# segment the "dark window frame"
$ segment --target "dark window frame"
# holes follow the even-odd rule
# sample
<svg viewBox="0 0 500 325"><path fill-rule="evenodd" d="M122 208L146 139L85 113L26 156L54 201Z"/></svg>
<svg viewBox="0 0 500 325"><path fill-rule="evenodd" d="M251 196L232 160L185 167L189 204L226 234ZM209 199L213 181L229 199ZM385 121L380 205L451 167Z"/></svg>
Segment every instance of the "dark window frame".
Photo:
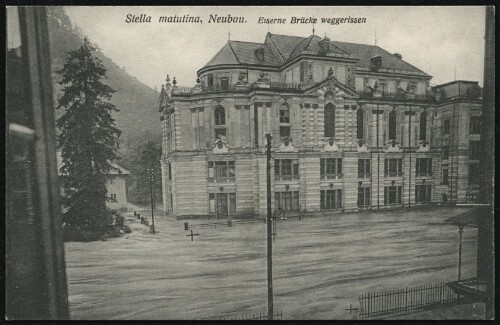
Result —
<svg viewBox="0 0 500 325"><path fill-rule="evenodd" d="M207 165L208 167L208 171L207 176L208 182L213 183L218 183L233 182L236 180L235 169L235 160L222 160L220 161L208 161Z"/></svg>
<svg viewBox="0 0 500 325"><path fill-rule="evenodd" d="M371 188L367 186L363 187L358 187L358 195L357 206L360 207L366 207L370 206L371 202Z"/></svg>
<svg viewBox="0 0 500 325"><path fill-rule="evenodd" d="M385 158L384 163L384 176L387 177L402 177L403 175L402 158Z"/></svg>
<svg viewBox="0 0 500 325"><path fill-rule="evenodd" d="M358 178L364 179L366 178L370 178L371 176L371 160L368 158L361 158L359 159L358 160Z"/></svg>
<svg viewBox="0 0 500 325"><path fill-rule="evenodd" d="M324 110L324 137L327 138L335 138L335 134L336 112L336 107L333 103L329 103L325 105Z"/></svg>
<svg viewBox="0 0 500 325"><path fill-rule="evenodd" d="M342 158L321 158L320 161L320 171L321 179L341 179L343 176L343 171L342 173L343 165Z"/></svg>
<svg viewBox="0 0 500 325"><path fill-rule="evenodd" d="M299 191L279 191L275 192L275 207L277 208L281 208L285 211L299 211L300 209L300 196Z"/></svg>
<svg viewBox="0 0 500 325"><path fill-rule="evenodd" d="M292 159L288 158L286 159L274 159L274 164L275 180L296 180L300 178L299 171L299 159Z"/></svg>
<svg viewBox="0 0 500 325"><path fill-rule="evenodd" d="M342 203L343 196L342 189L328 189L326 190L321 190L320 193L320 206L321 210L327 210L342 209L343 204Z"/></svg>
<svg viewBox="0 0 500 325"><path fill-rule="evenodd" d="M416 161L416 170L415 172L417 177L428 177L432 176L433 173L432 158L426 158L428 157L424 158L417 158Z"/></svg>

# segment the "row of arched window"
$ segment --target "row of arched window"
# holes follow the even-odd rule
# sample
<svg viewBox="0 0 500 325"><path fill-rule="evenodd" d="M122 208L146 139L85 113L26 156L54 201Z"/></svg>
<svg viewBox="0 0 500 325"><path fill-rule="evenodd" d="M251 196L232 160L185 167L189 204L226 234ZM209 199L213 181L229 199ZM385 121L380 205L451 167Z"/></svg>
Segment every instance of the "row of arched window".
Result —
<svg viewBox="0 0 500 325"><path fill-rule="evenodd" d="M335 138L335 116L336 106L329 102L324 108L324 137L329 138ZM279 113L279 118L280 138L290 137L291 126L290 121L290 107L285 103L280 106ZM215 134L217 139L222 139L226 137L226 128L225 109L221 106L217 106L214 111L215 127ZM389 140L396 140L397 120L396 110L392 110L389 114L389 119L388 136ZM357 139L364 139L364 135L365 117L363 108L359 108L357 111ZM420 133L419 140L426 140L427 122L427 112L423 111L420 115Z"/></svg>

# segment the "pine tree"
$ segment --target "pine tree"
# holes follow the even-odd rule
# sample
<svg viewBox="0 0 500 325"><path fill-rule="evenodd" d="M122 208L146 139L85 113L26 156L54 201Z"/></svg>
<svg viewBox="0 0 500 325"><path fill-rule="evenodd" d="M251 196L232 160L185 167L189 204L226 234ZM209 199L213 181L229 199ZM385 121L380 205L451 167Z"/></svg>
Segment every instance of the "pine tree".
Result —
<svg viewBox="0 0 500 325"><path fill-rule="evenodd" d="M150 202L150 174L149 170L153 169L153 189L155 197L155 201L161 202L162 195L161 180L161 168L160 164L161 154L161 147L153 141L148 141L141 150L140 157L137 166L138 167L136 172L137 176L136 191L140 194L141 203L145 204Z"/></svg>
<svg viewBox="0 0 500 325"><path fill-rule="evenodd" d="M117 160L118 140L121 132L114 125L114 120L111 113L119 110L109 101L115 91L101 81L106 75L106 70L101 61L92 54L95 50L86 37L78 50L68 52L69 56L60 73L62 77L60 84L64 86L62 96L59 100L59 108L64 108L66 112L57 120L57 127L61 130L58 138L62 159L62 167L64 195L62 201L65 211L62 218L68 227L104 232L106 224L112 212L106 207L107 195L106 183L113 168L111 162Z"/></svg>

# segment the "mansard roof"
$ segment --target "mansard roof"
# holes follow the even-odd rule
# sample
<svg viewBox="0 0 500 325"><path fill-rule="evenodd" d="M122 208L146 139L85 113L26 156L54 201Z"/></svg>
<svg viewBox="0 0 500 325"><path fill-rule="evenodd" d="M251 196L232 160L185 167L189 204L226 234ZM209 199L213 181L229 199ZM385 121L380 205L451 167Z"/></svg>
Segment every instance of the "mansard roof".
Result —
<svg viewBox="0 0 500 325"><path fill-rule="evenodd" d="M248 42L234 41L228 41L235 54L238 60L242 64L262 65L279 66L281 62L274 54L270 48L268 44L264 44ZM257 48L262 48L264 51L264 60L260 62L254 52Z"/></svg>
<svg viewBox="0 0 500 325"><path fill-rule="evenodd" d="M203 68L221 65L235 64L269 66L278 68L285 63L290 61L302 54L308 54L317 55L321 49L319 43L322 39L316 35L312 35L308 37L302 37L282 35L268 33L264 43L260 43L236 41L229 41ZM370 70L372 65L372 58L379 55L382 59L382 66L377 70L385 72L400 72L415 73L424 76L429 76L429 75L393 54L375 45L362 44L334 41L330 41L329 54L335 57L343 57L357 60L356 67L361 69ZM263 60L258 60L255 50L259 48L263 48L264 56Z"/></svg>
<svg viewBox="0 0 500 325"><path fill-rule="evenodd" d="M335 41L331 41L333 45L346 51L354 54L359 60L356 65L357 67L370 69L371 63L371 58L378 55L382 57L382 65L380 69L397 70L418 73L422 73L429 77L429 75L414 66L383 49L375 45L352 43Z"/></svg>
<svg viewBox="0 0 500 325"><path fill-rule="evenodd" d="M287 60L291 60L296 57L306 52L311 53L317 54L321 49L319 43L322 39L316 35L311 35L298 43ZM329 53L333 53L348 57L352 53L350 53L335 46L330 46ZM329 45L333 45L331 41Z"/></svg>

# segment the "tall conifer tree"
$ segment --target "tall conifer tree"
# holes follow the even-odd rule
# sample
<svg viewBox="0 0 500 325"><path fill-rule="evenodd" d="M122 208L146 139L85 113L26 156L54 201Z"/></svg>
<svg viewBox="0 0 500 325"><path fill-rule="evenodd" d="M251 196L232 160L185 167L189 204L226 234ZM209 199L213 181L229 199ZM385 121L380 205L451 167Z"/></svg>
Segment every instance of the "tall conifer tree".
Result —
<svg viewBox="0 0 500 325"><path fill-rule="evenodd" d="M92 54L95 50L86 37L81 48L69 52L69 56L61 71L62 79L60 83L63 87L63 94L59 101L59 108L65 108L65 113L57 120L57 126L61 131L58 137L62 158L62 167L64 194L62 201L65 211L63 215L64 221L69 227L98 231L104 231L106 223L111 214L110 210L106 208L107 194L106 183L113 168L111 162L117 160L118 140L121 132L115 126L111 112L119 110L109 101L115 91L101 80L106 77L106 70L100 60Z"/></svg>

